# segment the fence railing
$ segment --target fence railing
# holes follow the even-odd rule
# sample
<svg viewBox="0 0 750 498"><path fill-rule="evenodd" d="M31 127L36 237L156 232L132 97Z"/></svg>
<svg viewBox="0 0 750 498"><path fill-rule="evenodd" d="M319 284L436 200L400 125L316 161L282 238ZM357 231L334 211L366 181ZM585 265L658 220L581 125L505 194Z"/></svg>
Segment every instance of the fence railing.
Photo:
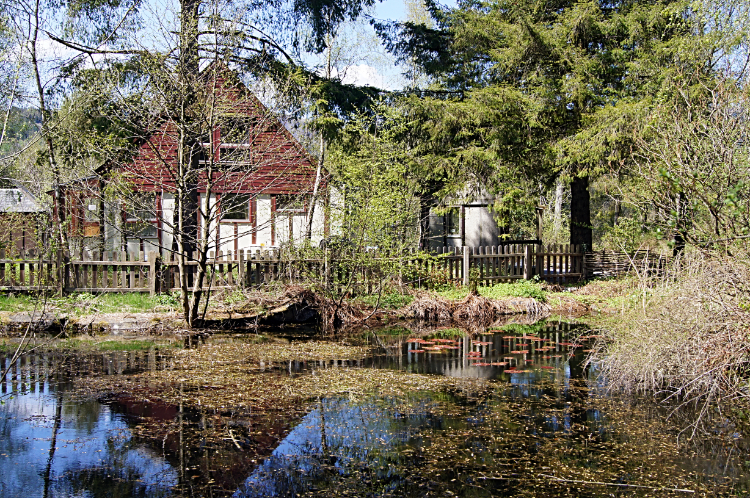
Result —
<svg viewBox="0 0 750 498"><path fill-rule="evenodd" d="M587 252L585 256L585 265L586 271L585 278L589 279L594 278L603 278L619 276L633 271L637 271L641 273L657 274L661 274L664 270L670 259L656 252L645 250L640 250L630 253L609 251Z"/></svg>
<svg viewBox="0 0 750 498"><path fill-rule="evenodd" d="M146 292L154 294L179 289L180 265L173 254L163 258L154 252L148 253L106 252L95 255L86 252L75 254L57 251L52 256L22 251L13 257L7 257L5 251L0 250L0 290L11 291L53 290L59 293L79 292L100 293ZM499 246L444 248L431 256L416 253L407 253L398 258L389 257L390 262L398 259L403 282L416 286L429 288L441 283L462 283L466 285L474 278L482 285L532 278L535 274L547 282L560 283L577 281L586 274L584 254L579 246L559 245L512 244ZM351 285L359 291L371 291L378 280L377 265L355 265L350 258L328 253L322 258L292 259L275 251L242 251L209 253L203 290L258 287L274 282L290 283L307 280L316 280L341 287ZM199 266L197 253L184 261L188 288L193 288ZM381 256L371 253L370 258L377 263Z"/></svg>
<svg viewBox="0 0 750 498"><path fill-rule="evenodd" d="M445 248L438 252L441 263L450 281L459 281L467 286L473 277L482 285L489 285L499 282L508 282L521 279L528 279L537 276L542 280L552 283L567 283L580 280L584 274L584 253L579 245L511 244L509 245Z"/></svg>

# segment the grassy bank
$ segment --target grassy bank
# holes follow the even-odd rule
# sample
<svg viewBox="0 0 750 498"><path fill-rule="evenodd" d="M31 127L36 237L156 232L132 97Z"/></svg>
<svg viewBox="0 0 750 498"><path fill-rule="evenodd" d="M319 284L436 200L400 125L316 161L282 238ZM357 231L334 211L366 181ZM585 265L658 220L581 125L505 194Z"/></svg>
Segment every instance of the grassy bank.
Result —
<svg viewBox="0 0 750 498"><path fill-rule="evenodd" d="M105 313L136 312L144 313L153 312L173 312L180 310L179 293L151 296L145 293L116 293L95 295L87 293L79 293L61 297L49 297L40 299L26 294L2 293L0 297L0 311L12 312L31 311L42 308L49 311L60 312L74 316ZM267 291L239 291L213 293L208 309L217 312L230 311L241 313L261 312L283 299L283 289L275 289ZM513 283L501 283L490 286L478 286L478 295L492 299L499 299L513 297L533 298L544 304L550 294L541 282L521 280ZM395 310L405 308L413 302L415 292L407 288L394 287L378 295L361 295L344 301L353 305L369 308L377 308L385 310ZM469 287L457 286L434 292L436 296L453 301L459 301L465 299L469 293Z"/></svg>
<svg viewBox="0 0 750 498"><path fill-rule="evenodd" d="M2 293L0 297L0 311L13 312L32 311L42 309L49 311L59 311L76 316L99 313L138 312L165 312L177 309L179 304L176 296L169 294L154 296L144 293L116 293L95 295L87 293L78 293L60 298L56 297L40 298L26 294Z"/></svg>
<svg viewBox="0 0 750 498"><path fill-rule="evenodd" d="M715 402L748 398L750 351L750 268L747 259L693 254L676 261L663 277L644 277L634 281L638 284L620 299L620 312L600 320L601 328L606 337L597 356L598 366L611 387L629 392L666 396L685 402L693 401L704 408Z"/></svg>

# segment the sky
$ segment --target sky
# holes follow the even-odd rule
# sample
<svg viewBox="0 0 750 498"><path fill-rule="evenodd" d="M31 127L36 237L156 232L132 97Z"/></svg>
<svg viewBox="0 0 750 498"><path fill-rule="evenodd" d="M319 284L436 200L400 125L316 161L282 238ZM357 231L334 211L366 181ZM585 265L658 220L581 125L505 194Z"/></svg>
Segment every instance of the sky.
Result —
<svg viewBox="0 0 750 498"><path fill-rule="evenodd" d="M377 4L375 8L375 17L380 19L405 20L405 5L403 0L386 0Z"/></svg>
<svg viewBox="0 0 750 498"><path fill-rule="evenodd" d="M382 45L377 41L374 29L366 22L354 24L343 30L341 43L349 46L347 53L339 63L343 69L339 75L344 83L359 85L368 85L387 90L397 90L403 87L405 82L402 76L403 69L397 65L395 59L387 53ZM375 20L387 20L402 21L406 19L406 12L404 0L387 0L375 4L372 15ZM308 56L305 61L308 65L315 65L317 60L322 60L322 57Z"/></svg>
<svg viewBox="0 0 750 498"><path fill-rule="evenodd" d="M403 88L406 82L402 74L404 69L398 65L393 57L386 53L381 44L377 50L371 49L366 57L354 64L350 64L342 78L342 82L360 85L368 85L387 90L397 90ZM406 10L404 0L385 0L375 5L372 17L377 20L387 20L402 21L406 20ZM456 6L456 0L442 0L441 4L452 7ZM375 30L367 25L369 35L375 38Z"/></svg>
<svg viewBox="0 0 750 498"><path fill-rule="evenodd" d="M379 42L372 27L367 21L362 21L345 35L349 38L342 42L348 47L341 63L339 75L345 83L374 86L386 90L398 90L404 86L403 68L398 66L394 58L388 54ZM44 73L48 75L43 82L52 81L57 73L59 60L73 57L77 52L47 39L41 39L39 51L43 54L42 59L49 61ZM376 3L371 12L372 17L377 20L389 20L402 21L406 19L406 8L404 0L385 0ZM169 0L156 0L148 3L149 7L143 10L142 14L147 23L153 22L165 26L174 20L170 13ZM164 41L158 39L159 33L165 31L156 29L153 35L148 35L139 42L145 47L158 46ZM305 57L304 63L312 66L323 61L322 57ZM455 5L455 0L440 2L449 5ZM157 36L152 39L148 36Z"/></svg>

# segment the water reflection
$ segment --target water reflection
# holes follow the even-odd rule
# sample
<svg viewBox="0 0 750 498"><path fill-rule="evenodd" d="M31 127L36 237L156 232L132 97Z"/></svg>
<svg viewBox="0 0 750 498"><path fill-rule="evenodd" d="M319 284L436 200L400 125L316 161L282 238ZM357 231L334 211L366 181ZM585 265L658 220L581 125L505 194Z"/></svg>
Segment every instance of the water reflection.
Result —
<svg viewBox="0 0 750 498"><path fill-rule="evenodd" d="M420 430L429 422L426 410L422 409L408 415L399 413L397 408L382 400L378 403L352 403L345 399L322 399L316 406L279 445L270 457L264 461L240 487L234 496L292 496L302 492L318 481L328 481L352 471L352 467L364 464L372 468L381 488L393 489L398 485L400 469L406 462L395 450L400 446L419 437Z"/></svg>
<svg viewBox="0 0 750 498"><path fill-rule="evenodd" d="M578 472L594 469L601 479L643 485L646 489L619 489L618 495L650 496L656 488L683 486L692 479L691 472L676 470L688 463L676 453L653 456L650 437L644 434L641 441L635 441L618 433L597 408L588 406L587 395L582 392L571 401L554 397L557 388L549 387L538 402L520 403L502 392L494 391L472 400L429 393L410 396L408 400L373 398L358 400L337 397L320 400L309 413L234 493L237 498L281 496L423 496L429 494L440 496L537 496L541 488L543 496L571 496L570 486L548 481L539 474L565 475L572 466ZM600 496L608 492L600 487L575 486L574 496ZM650 469L643 471L644 458L649 458ZM628 448L628 452L619 455L617 450Z"/></svg>
<svg viewBox="0 0 750 498"><path fill-rule="evenodd" d="M659 479L674 487L691 486L700 491L733 480L735 486L746 486L740 440L730 450L714 442L699 451L685 453L674 444L675 434L661 424L661 415L645 404L642 407L601 395L594 370L584 368L585 347L573 342L580 333L568 324L544 323L534 327L499 329L470 337L445 329L419 335L407 330L367 331L360 336L379 348L379 353L359 360L289 361L281 363L249 359L247 367L265 376L303 376L322 369L386 368L410 373L444 375L459 381L449 391L427 392L416 388L400 398L360 394L312 399L297 412L214 410L121 394L101 401L76 401L71 396L72 377L82 375L116 378L175 366L169 354L157 350L67 356L50 352L24 358L0 388L8 397L0 409L0 496L254 496L320 495L422 496L427 494L475 496L600 496L611 490L550 482L540 474L657 486ZM183 386L186 393L216 386L191 385L188 378ZM614 489L618 494L649 494L651 490Z"/></svg>
<svg viewBox="0 0 750 498"><path fill-rule="evenodd" d="M79 402L68 400L65 395L65 387L43 381L34 393L28 392L9 397L0 408L0 496L17 496L21 493L27 496L165 496L176 482L175 473L167 461L146 446L133 446L126 419L110 412L108 407L95 401Z"/></svg>

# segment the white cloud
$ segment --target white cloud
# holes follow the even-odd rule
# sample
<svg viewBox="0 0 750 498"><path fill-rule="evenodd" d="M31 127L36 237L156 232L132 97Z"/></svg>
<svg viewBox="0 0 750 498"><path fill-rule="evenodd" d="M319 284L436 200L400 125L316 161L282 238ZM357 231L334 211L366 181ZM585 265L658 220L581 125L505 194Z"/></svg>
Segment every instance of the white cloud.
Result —
<svg viewBox="0 0 750 498"><path fill-rule="evenodd" d="M364 64L360 64L348 67L342 79L342 83L362 86L367 85L376 87L381 89L386 88L386 82L384 77L372 66Z"/></svg>

